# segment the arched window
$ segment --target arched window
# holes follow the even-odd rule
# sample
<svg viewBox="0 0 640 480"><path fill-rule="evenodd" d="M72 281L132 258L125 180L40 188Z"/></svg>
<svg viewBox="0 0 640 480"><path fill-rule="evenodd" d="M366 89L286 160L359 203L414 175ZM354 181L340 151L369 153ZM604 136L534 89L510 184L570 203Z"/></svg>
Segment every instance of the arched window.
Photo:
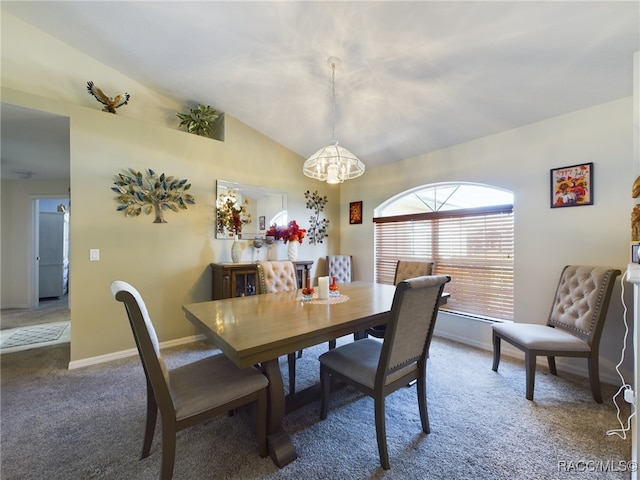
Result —
<svg viewBox="0 0 640 480"><path fill-rule="evenodd" d="M443 309L462 314L497 319L513 319L513 192L486 185L466 183L439 183L419 187L402 193L390 199L375 209L375 268L376 282L392 284L397 260L426 260L435 262L435 273L449 274L453 280L445 286L451 297Z"/></svg>

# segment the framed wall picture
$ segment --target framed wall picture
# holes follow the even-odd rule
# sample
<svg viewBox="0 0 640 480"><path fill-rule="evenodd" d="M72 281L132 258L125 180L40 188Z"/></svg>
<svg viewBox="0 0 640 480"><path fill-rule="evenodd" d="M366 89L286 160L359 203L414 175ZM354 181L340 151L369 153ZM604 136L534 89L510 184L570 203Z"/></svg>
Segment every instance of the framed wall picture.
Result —
<svg viewBox="0 0 640 480"><path fill-rule="evenodd" d="M259 216L259 230L265 230L266 228L266 227L265 220L266 222L265 216Z"/></svg>
<svg viewBox="0 0 640 480"><path fill-rule="evenodd" d="M585 163L550 170L550 180L551 208L591 205L593 204L593 163Z"/></svg>
<svg viewBox="0 0 640 480"><path fill-rule="evenodd" d="M362 224L362 207L363 201L358 201L356 202L351 202L349 210L349 224Z"/></svg>

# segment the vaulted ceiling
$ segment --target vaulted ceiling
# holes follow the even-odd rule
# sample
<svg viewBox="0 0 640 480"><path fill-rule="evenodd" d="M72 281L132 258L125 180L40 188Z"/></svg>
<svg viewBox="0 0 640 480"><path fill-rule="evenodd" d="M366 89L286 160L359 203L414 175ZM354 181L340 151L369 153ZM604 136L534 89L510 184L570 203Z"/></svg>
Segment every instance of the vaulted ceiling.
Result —
<svg viewBox="0 0 640 480"><path fill-rule="evenodd" d="M158 92L190 105L207 104L228 113L306 158L331 140L332 121L330 55L342 59L336 71L336 138L370 167L407 158L633 94L633 52L640 50L639 5L638 1L498 2L468 1L369 1L155 2L81 2L77 1L19 2L3 1L1 8Z"/></svg>

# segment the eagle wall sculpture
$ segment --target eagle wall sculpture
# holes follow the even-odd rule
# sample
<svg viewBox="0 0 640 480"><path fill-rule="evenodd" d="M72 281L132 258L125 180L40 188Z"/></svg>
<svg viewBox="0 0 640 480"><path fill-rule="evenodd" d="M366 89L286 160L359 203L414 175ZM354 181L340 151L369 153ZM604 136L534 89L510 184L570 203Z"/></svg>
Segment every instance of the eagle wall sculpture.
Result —
<svg viewBox="0 0 640 480"><path fill-rule="evenodd" d="M96 98L96 100L104 105L103 111L108 112L115 114L117 108L123 105L127 105L130 98L130 94L126 93L115 96L117 97L111 98L104 94L100 88L96 87L92 81L87 81L87 89L90 94Z"/></svg>

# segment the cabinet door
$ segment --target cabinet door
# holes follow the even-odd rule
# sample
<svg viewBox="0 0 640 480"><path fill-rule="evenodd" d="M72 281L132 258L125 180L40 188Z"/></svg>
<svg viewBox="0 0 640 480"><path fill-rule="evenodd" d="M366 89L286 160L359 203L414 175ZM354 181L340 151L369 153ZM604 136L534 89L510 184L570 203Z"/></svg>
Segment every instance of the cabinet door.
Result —
<svg viewBox="0 0 640 480"><path fill-rule="evenodd" d="M246 270L242 271L234 271L231 276L231 295L236 297L252 295L256 295L256 278L257 276L255 270Z"/></svg>

